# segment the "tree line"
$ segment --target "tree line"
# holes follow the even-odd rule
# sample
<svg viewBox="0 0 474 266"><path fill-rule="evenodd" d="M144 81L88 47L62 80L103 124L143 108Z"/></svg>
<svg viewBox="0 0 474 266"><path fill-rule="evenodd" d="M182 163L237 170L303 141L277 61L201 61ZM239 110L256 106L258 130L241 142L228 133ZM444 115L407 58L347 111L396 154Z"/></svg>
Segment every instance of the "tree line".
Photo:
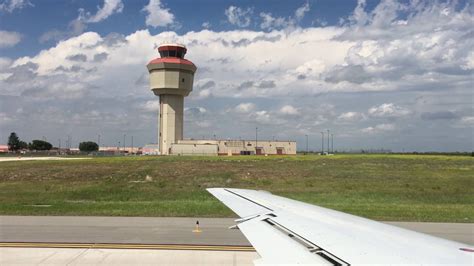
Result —
<svg viewBox="0 0 474 266"><path fill-rule="evenodd" d="M26 150L47 151L53 149L53 145L45 140L33 140L29 143L21 140L15 132L13 132L9 135L8 142L8 149L13 152L16 152L20 150ZM86 141L79 144L79 150L83 152L91 152L98 151L99 147L97 143L90 141Z"/></svg>

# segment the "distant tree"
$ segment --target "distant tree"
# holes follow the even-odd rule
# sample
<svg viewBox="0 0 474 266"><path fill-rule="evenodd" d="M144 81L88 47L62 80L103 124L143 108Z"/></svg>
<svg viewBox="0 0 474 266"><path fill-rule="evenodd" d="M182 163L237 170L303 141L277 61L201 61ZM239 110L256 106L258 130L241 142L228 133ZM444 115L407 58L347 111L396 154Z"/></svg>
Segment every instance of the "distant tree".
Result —
<svg viewBox="0 0 474 266"><path fill-rule="evenodd" d="M25 141L21 141L20 139L20 149L24 150L22 149L28 149L28 145Z"/></svg>
<svg viewBox="0 0 474 266"><path fill-rule="evenodd" d="M14 132L12 132L9 137L8 140L8 147L10 151L18 151L20 148L20 140L16 133Z"/></svg>
<svg viewBox="0 0 474 266"><path fill-rule="evenodd" d="M33 140L28 146L29 149L32 150L50 150L52 148L52 144L49 143L49 142L41 140Z"/></svg>
<svg viewBox="0 0 474 266"><path fill-rule="evenodd" d="M85 142L81 142L79 145L79 150L83 152L89 152L98 151L99 149L99 147L97 143L91 141L87 141Z"/></svg>

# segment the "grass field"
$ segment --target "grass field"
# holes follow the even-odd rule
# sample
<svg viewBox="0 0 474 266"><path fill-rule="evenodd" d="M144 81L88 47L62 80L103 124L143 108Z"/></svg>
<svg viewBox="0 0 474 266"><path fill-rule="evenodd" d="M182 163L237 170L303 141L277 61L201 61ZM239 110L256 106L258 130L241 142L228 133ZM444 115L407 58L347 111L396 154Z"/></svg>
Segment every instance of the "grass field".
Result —
<svg viewBox="0 0 474 266"><path fill-rule="evenodd" d="M381 155L340 155L324 157L299 155L291 157L265 157L245 156L223 157L128 157L96 158L89 160L0 162L0 215L96 215L131 216L185 216L234 217L233 213L204 190L208 187L236 187L268 190L276 194L378 220L465 222L474 222L474 158L465 156ZM145 181L147 174L152 180Z"/></svg>

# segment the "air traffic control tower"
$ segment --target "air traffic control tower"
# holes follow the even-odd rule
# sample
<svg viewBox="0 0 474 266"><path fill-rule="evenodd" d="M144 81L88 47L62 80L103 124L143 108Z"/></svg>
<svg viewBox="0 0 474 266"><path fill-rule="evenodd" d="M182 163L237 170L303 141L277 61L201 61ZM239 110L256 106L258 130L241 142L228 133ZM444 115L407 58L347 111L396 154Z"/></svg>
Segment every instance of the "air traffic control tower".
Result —
<svg viewBox="0 0 474 266"><path fill-rule="evenodd" d="M161 44L158 49L160 57L149 62L147 66L150 76L150 88L159 98L160 107L159 114L159 145L160 153L164 155L170 155L171 145L183 139L183 124L184 102L184 97L189 95L193 87L194 74L197 68L192 62L184 58L187 50L184 45L176 44Z"/></svg>

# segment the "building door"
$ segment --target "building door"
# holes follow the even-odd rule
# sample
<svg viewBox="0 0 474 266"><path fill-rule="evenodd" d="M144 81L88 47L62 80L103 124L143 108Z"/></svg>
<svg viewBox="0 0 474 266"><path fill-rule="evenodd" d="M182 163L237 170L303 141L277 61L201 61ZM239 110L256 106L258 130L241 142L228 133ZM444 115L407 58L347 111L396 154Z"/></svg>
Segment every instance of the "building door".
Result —
<svg viewBox="0 0 474 266"><path fill-rule="evenodd" d="M256 155L262 155L262 148L256 148Z"/></svg>
<svg viewBox="0 0 474 266"><path fill-rule="evenodd" d="M283 148L276 148L277 154L278 155L283 155Z"/></svg>

